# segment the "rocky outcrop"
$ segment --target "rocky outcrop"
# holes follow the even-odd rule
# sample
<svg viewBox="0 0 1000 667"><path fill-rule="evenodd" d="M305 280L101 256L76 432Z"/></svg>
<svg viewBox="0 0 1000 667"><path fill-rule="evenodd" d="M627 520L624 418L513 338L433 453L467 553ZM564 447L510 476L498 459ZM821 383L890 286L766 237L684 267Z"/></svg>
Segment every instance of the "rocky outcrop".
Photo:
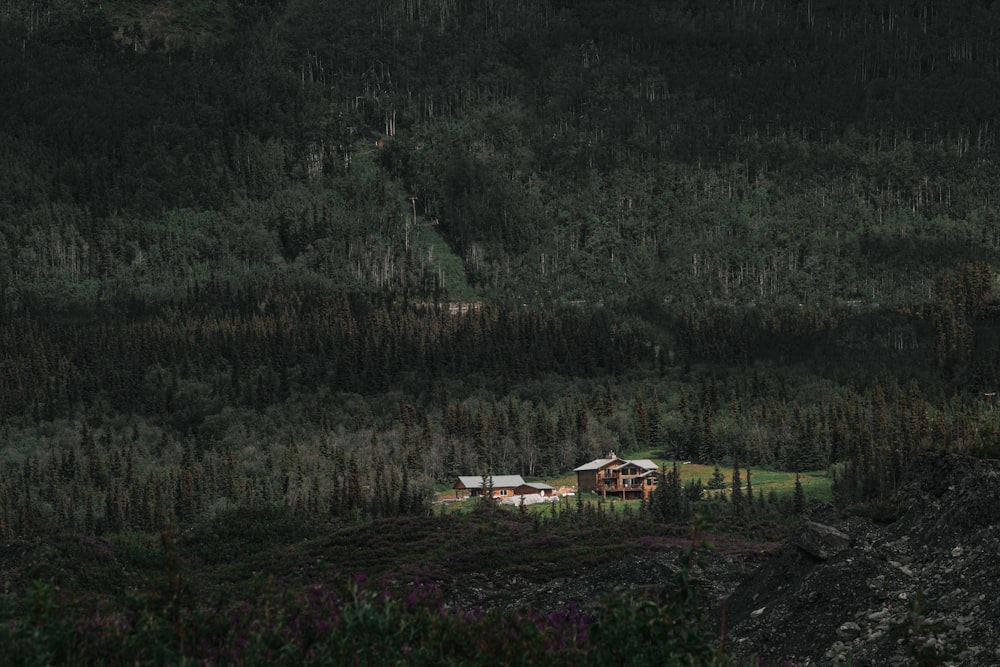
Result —
<svg viewBox="0 0 1000 667"><path fill-rule="evenodd" d="M886 527L855 517L839 517L830 506L811 504L808 518L794 538L742 583L726 602L726 648L744 655L756 654L768 661L786 660L794 664L871 666L923 664L1000 665L1000 462L938 456L916 463L911 483L903 491L910 507L901 518Z"/></svg>
<svg viewBox="0 0 1000 667"><path fill-rule="evenodd" d="M851 544L851 538L846 534L835 528L812 521L806 521L802 527L793 539L793 544L808 554L821 560L827 560L831 557L849 548Z"/></svg>

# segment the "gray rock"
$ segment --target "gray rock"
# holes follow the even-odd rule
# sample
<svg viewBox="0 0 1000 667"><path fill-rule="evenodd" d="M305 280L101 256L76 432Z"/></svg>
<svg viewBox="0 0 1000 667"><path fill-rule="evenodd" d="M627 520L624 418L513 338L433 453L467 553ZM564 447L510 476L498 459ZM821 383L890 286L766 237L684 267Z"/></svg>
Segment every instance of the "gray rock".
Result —
<svg viewBox="0 0 1000 667"><path fill-rule="evenodd" d="M867 618L871 621L882 621L887 619L891 616L891 612L886 609L882 609L882 610L875 612L870 613Z"/></svg>
<svg viewBox="0 0 1000 667"><path fill-rule="evenodd" d="M850 621L842 624L836 631L838 638L844 641L851 641L860 635L861 629L857 623Z"/></svg>
<svg viewBox="0 0 1000 667"><path fill-rule="evenodd" d="M810 521L807 521L793 539L793 543L799 548L811 555L825 561L851 547L851 538L844 533L830 526Z"/></svg>
<svg viewBox="0 0 1000 667"><path fill-rule="evenodd" d="M879 525L860 518L812 514L787 544L741 582L729 599L726 629L740 656L757 656L779 665L791 655L805 664L836 666L843 655L850 655L850 664L868 667L888 665L898 667L914 663L913 651L919 648L956 666L1000 665L1000 605L990 603L1000 599L1000 523L997 519L1000 502L1000 462L934 454L916 462L903 492L910 500L910 509L892 524ZM767 612L752 617L754 611L766 605Z"/></svg>

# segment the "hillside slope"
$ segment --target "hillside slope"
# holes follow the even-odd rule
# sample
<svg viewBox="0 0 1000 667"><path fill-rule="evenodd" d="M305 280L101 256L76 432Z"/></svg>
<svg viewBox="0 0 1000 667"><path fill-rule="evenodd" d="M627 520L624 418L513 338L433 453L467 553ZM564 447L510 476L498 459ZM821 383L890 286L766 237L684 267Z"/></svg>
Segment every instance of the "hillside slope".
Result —
<svg viewBox="0 0 1000 667"><path fill-rule="evenodd" d="M768 558L732 595L727 606L727 646L742 653L757 653L770 660L786 658L824 665L838 664L849 656L852 665L962 664L987 665L1000 663L1000 611L994 601L1000 596L1000 525L996 520L1000 499L1000 462L951 457L926 456L917 466L903 493L909 508L896 522L882 526L856 517L848 519L818 504L811 508L812 524L806 524L778 554ZM832 538L822 525L841 532ZM824 532L824 540L811 539Z"/></svg>

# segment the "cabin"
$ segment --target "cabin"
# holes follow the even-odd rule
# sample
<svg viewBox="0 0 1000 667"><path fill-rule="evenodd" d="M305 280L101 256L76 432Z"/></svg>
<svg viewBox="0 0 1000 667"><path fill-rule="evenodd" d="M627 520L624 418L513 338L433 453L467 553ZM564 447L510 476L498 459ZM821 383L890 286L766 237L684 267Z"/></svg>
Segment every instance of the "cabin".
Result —
<svg viewBox="0 0 1000 667"><path fill-rule="evenodd" d="M577 475L578 488L581 492L590 491L600 494L604 497L612 496L624 499L649 499L650 494L656 489L660 478L659 466L653 461L647 459L625 460L610 452L607 458L596 459L574 469Z"/></svg>
<svg viewBox="0 0 1000 667"><path fill-rule="evenodd" d="M467 491L469 497L480 497L485 495L487 488L492 486L492 497L501 499L509 497L533 494L544 496L552 495L554 489L549 485L537 482L525 482L520 475L496 475L487 477L479 476L459 476L453 488L458 499L463 491Z"/></svg>

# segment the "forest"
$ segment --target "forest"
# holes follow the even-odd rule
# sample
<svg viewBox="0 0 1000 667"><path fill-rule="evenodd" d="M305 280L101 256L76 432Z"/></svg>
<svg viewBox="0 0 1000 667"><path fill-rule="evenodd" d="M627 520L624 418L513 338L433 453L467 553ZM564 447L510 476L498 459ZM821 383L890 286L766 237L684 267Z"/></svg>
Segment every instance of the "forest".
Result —
<svg viewBox="0 0 1000 667"><path fill-rule="evenodd" d="M926 450L1000 456L1000 425L994 412L1000 361L998 292L1000 149L1000 7L984 0L707 0L661 3L644 0L230 0L0 1L0 541L69 533L102 536L197 528L242 511L280 508L297 521L348 523L429 512L432 494L459 474L559 475L608 452L653 452L665 459L796 471L828 470L841 506L892 502L913 458Z"/></svg>

